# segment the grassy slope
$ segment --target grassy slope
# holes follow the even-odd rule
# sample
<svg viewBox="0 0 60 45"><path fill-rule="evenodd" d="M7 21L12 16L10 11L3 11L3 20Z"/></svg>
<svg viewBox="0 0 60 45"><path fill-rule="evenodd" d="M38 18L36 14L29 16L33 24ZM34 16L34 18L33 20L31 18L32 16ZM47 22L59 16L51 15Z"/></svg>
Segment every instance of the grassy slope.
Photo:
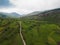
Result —
<svg viewBox="0 0 60 45"><path fill-rule="evenodd" d="M60 19L59 21L60 17L60 8L59 10L55 9L57 10L53 10L49 11L39 14L31 16L24 17L20 20L22 20L22 31L24 38L26 41L27 45L58 45L58 44L60 41ZM49 13L48 14L48 12L49 12ZM41 16L41 14L42 14L42 15Z"/></svg>
<svg viewBox="0 0 60 45"><path fill-rule="evenodd" d="M40 14L37 16L36 14L35 16L30 16L30 17L27 17L27 18L25 17L25 19L24 18L23 19L20 19L22 23L22 33L27 44L27 45L57 45L59 41L60 42L60 20L59 19L60 19L60 13L54 13L53 11L52 13L48 13L48 14L46 14L44 13L42 17L40 17ZM20 28L17 22L16 22L16 20L13 19L2 19L2 18L0 18L0 45L22 45L22 42L19 34L19 28ZM31 17L33 17L31 18ZM48 15L48 16L47 15ZM53 15L53 16L52 15ZM58 16L57 15L58 15ZM57 16L57 17L56 17Z"/></svg>
<svg viewBox="0 0 60 45"><path fill-rule="evenodd" d="M28 45L57 45L57 42L60 42L60 35L59 37L60 33L60 32L57 31L60 31L60 27L57 25L53 23L54 24L47 23L44 21L39 21L35 20L33 21L29 20L31 21L24 20L26 21L22 21L22 32L27 44Z"/></svg>
<svg viewBox="0 0 60 45"><path fill-rule="evenodd" d="M0 45L22 45L22 42L20 36L18 32L19 32L19 26L16 21L15 19L6 19L0 18Z"/></svg>

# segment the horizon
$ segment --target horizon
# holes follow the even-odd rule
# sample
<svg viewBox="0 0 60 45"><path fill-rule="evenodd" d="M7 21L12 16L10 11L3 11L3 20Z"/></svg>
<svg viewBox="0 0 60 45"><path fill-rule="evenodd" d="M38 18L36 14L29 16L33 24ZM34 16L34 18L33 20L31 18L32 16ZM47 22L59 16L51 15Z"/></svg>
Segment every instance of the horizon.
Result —
<svg viewBox="0 0 60 45"><path fill-rule="evenodd" d="M0 12L4 12L9 13L15 12L19 14L27 14L37 11L44 11L53 9L60 8L60 0L45 0L47 1L43 0L28 0L30 1L26 0L0 0Z"/></svg>

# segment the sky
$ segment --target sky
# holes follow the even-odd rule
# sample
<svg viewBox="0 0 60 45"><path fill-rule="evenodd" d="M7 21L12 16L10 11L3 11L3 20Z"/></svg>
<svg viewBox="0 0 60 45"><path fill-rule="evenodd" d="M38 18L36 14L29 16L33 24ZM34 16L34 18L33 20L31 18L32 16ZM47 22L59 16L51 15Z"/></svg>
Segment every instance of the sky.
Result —
<svg viewBox="0 0 60 45"><path fill-rule="evenodd" d="M36 11L43 11L57 8L60 8L60 0L0 0L0 12L5 12L9 13L16 12L20 14L26 14Z"/></svg>

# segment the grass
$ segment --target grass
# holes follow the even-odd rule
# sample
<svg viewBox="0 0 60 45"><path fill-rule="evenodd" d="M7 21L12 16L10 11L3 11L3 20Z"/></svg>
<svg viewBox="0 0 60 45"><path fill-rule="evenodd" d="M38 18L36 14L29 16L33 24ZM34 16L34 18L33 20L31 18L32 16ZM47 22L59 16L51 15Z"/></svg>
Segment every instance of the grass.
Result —
<svg viewBox="0 0 60 45"><path fill-rule="evenodd" d="M59 36L60 35L57 31L59 31L60 29L59 25L56 24L55 23L49 23L48 21L38 21L38 20L31 21L31 20L24 20L24 21L22 21L22 33L23 33L24 38L26 40L27 45L57 45L57 42L59 42L60 41L60 36ZM57 33L56 33L57 32ZM58 33L58 34L57 33Z"/></svg>
<svg viewBox="0 0 60 45"><path fill-rule="evenodd" d="M0 21L0 45L22 45L22 42L19 34L19 30L20 30L19 26L17 22L17 20L13 19L7 19L1 18Z"/></svg>
<svg viewBox="0 0 60 45"><path fill-rule="evenodd" d="M31 20L25 19L27 20L21 20L22 29L22 33L25 41L26 41L27 45L57 45L58 43L59 41L60 43L60 29L59 24L55 23L50 22L52 23L48 22L50 21L43 21L35 20ZM18 21L14 19L0 19L0 25L1 23L0 28L0 45L23 45L19 32L20 30L19 24L17 23Z"/></svg>

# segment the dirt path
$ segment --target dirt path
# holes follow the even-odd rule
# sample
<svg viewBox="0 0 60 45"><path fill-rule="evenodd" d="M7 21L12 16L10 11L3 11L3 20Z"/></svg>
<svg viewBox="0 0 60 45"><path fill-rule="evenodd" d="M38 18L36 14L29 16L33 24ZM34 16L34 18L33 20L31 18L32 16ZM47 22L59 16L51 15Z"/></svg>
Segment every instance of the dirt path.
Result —
<svg viewBox="0 0 60 45"><path fill-rule="evenodd" d="M21 25L21 21L20 24L20 34L23 44L24 45L26 45L26 43L22 34L21 29L22 31Z"/></svg>

